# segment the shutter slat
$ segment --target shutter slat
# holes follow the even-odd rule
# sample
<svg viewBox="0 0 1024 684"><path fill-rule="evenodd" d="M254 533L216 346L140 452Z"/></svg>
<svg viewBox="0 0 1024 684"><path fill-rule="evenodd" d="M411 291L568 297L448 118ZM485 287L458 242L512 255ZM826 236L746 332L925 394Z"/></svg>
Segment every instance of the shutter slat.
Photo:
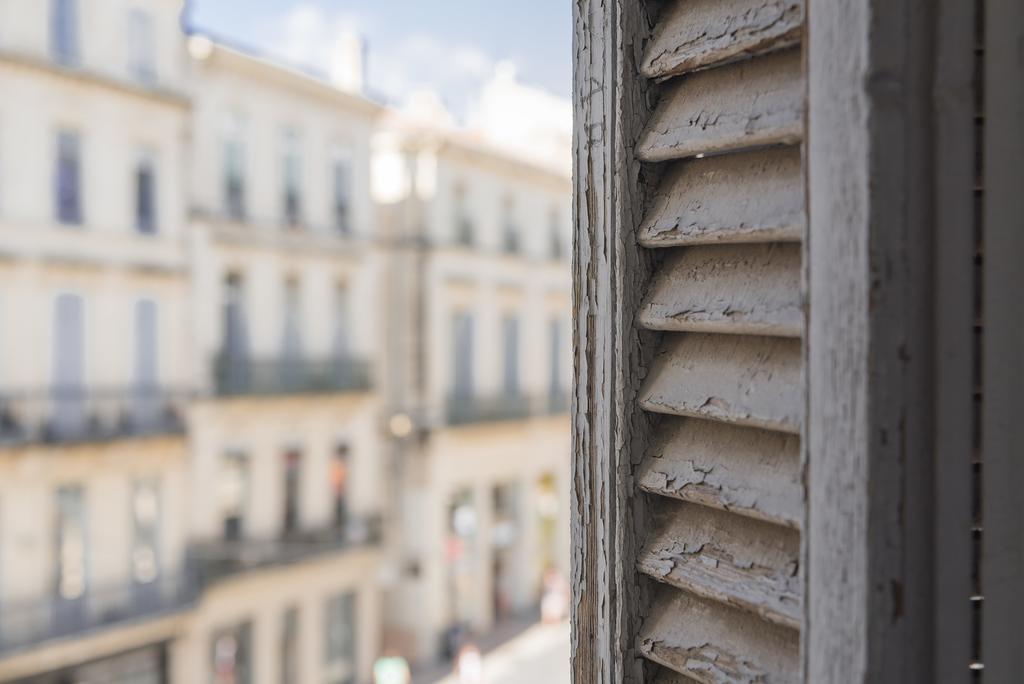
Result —
<svg viewBox="0 0 1024 684"><path fill-rule="evenodd" d="M641 68L642 74L649 78L659 79L797 43L802 32L803 18L803 3L799 0L675 0L671 7L664 10L656 33L645 53Z"/></svg>
<svg viewBox="0 0 1024 684"><path fill-rule="evenodd" d="M802 136L802 115L801 66L799 50L786 51L697 73L682 78L663 95L637 150L642 160L654 162L775 144L792 144L800 141Z"/></svg>
<svg viewBox="0 0 1024 684"><path fill-rule="evenodd" d="M638 485L647 492L716 508L795 529L799 528L802 509L802 488L799 469L799 439L794 435L728 425L697 419L665 416L661 421L638 473Z"/></svg>
<svg viewBox="0 0 1024 684"><path fill-rule="evenodd" d="M799 627L800 588L797 576L799 549L799 534L795 531L766 523L753 521L721 511L692 504L661 501L655 529L638 558L638 568L648 576L697 595L749 611L776 624L794 629Z"/></svg>
<svg viewBox="0 0 1024 684"><path fill-rule="evenodd" d="M782 338L686 333L667 335L640 394L641 407L648 411L701 418L798 434L801 419L800 384L800 344L798 340Z"/></svg>
<svg viewBox="0 0 1024 684"><path fill-rule="evenodd" d="M640 312L640 324L648 329L800 337L803 318L800 297L800 246L792 244L700 246L677 251L669 256L656 273Z"/></svg>
<svg viewBox="0 0 1024 684"><path fill-rule="evenodd" d="M799 633L765 621L751 620L749 613L672 589L655 592L652 602L652 612L646 621L638 643L641 654L650 660L703 683L740 682L762 683L791 682L799 668Z"/></svg>
<svg viewBox="0 0 1024 684"><path fill-rule="evenodd" d="M646 247L669 247L726 242L799 241L804 233L804 201L799 147L786 146L744 153L677 162L661 183L638 233L639 242Z"/></svg>

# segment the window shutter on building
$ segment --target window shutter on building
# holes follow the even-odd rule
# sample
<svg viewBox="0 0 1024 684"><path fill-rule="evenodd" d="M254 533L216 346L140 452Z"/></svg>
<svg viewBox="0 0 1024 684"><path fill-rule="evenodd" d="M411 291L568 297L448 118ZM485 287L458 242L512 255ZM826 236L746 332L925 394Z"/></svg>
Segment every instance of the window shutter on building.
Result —
<svg viewBox="0 0 1024 684"><path fill-rule="evenodd" d="M1007 514L1023 481L1024 428L1008 420L1009 386L1024 387L1024 317L1003 315L1005 292L1024 292L1022 272L1006 265L1023 254L1020 197L995 194L975 179L975 167L998 174L999 194L1024 175L1021 4L1005 0L835 3L826 0L581 0L574 4L573 658L574 682L966 682L1017 671L1024 650L1008 646L1024 630L1023 518ZM975 111L985 81L985 104L997 101L1001 111Z"/></svg>

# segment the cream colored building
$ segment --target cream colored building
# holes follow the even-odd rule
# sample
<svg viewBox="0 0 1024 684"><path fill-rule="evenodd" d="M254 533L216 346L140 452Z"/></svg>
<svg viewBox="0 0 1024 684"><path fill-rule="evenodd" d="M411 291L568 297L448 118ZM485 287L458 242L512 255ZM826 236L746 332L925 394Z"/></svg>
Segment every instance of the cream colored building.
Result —
<svg viewBox="0 0 1024 684"><path fill-rule="evenodd" d="M455 625L470 633L484 633L502 620L529 612L538 604L546 569L568 570L569 431L567 414L570 366L569 311L570 179L564 167L524 159L486 141L485 135L440 128L420 118L394 116L376 138L374 180L383 207L382 230L392 244L386 288L392 338L387 389L396 457L401 464L401 494L395 505L399 531L396 586L389 596L390 638L423 661L445 651L446 636Z"/></svg>
<svg viewBox="0 0 1024 684"><path fill-rule="evenodd" d="M117 672L134 671L138 681L158 681L167 643L181 634L192 590L186 571L186 398L195 378L189 360L190 329L188 259L183 178L189 102L186 92L187 59L178 27L179 0L89 0L88 7L74 2L0 3L0 326L5 332L0 353L0 680L32 676L45 683L59 676L117 681Z"/></svg>

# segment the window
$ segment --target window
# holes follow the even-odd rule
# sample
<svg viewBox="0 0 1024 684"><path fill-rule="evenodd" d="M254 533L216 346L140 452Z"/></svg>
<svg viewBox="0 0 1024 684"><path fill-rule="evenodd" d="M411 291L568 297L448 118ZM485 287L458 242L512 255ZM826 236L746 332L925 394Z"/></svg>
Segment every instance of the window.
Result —
<svg viewBox="0 0 1024 684"><path fill-rule="evenodd" d="M135 227L138 232L144 234L155 234L157 230L156 199L156 185L154 163L151 156L147 153L141 156L136 167L135 176Z"/></svg>
<svg viewBox="0 0 1024 684"><path fill-rule="evenodd" d="M143 299L136 302L135 315L134 395L132 420L136 430L144 432L156 426L160 418L158 359L158 314L156 302L148 299Z"/></svg>
<svg viewBox="0 0 1024 684"><path fill-rule="evenodd" d="M244 391L248 386L249 380L248 353L248 344L244 280L239 273L230 273L225 277L224 290L223 345L218 361L217 382L222 390L230 392Z"/></svg>
<svg viewBox="0 0 1024 684"><path fill-rule="evenodd" d="M325 643L325 681L329 684L355 684L357 675L356 666L355 622L356 618L356 596L351 591L329 598L326 606Z"/></svg>
<svg viewBox="0 0 1024 684"><path fill-rule="evenodd" d="M282 379L287 389L301 389L303 355L301 301L299 283L296 277L289 277L285 282L283 297L282 362Z"/></svg>
<svg viewBox="0 0 1024 684"><path fill-rule="evenodd" d="M342 234L349 234L352 229L352 169L351 160L347 154L340 152L335 155L332 168L333 204L333 216L335 229Z"/></svg>
<svg viewBox="0 0 1024 684"><path fill-rule="evenodd" d="M297 132L291 128L284 132L283 141L282 176L283 182L283 207L284 219L287 226L292 227L298 226L302 220L301 191L301 168L302 164L300 146L300 138Z"/></svg>
<svg viewBox="0 0 1024 684"><path fill-rule="evenodd" d="M298 646L299 624L299 609L293 606L287 609L283 616L281 628L280 680L281 684L299 684L299 657Z"/></svg>
<svg viewBox="0 0 1024 684"><path fill-rule="evenodd" d="M211 641L211 684L252 684L251 650L251 624L246 622L216 631Z"/></svg>
<svg viewBox="0 0 1024 684"><path fill-rule="evenodd" d="M130 563L133 581L137 588L154 585L159 576L159 549L160 501L158 481L153 480L137 481L133 486L131 498L131 511L133 534Z"/></svg>
<svg viewBox="0 0 1024 684"><path fill-rule="evenodd" d="M148 12L135 7L128 12L128 34L127 38L128 54L128 69L131 77L144 84L150 84L154 82L156 77L155 54L155 38L152 17Z"/></svg>
<svg viewBox="0 0 1024 684"><path fill-rule="evenodd" d="M51 0L51 23L50 27L51 51L54 61L64 66L73 66L77 64L79 59L79 44L77 10L77 0Z"/></svg>
<svg viewBox="0 0 1024 684"><path fill-rule="evenodd" d="M514 201L511 197L507 197L503 202L503 233L502 248L505 253L510 254L517 254L521 250L519 230L516 220L516 210Z"/></svg>
<svg viewBox="0 0 1024 684"><path fill-rule="evenodd" d="M57 522L56 527L56 575L55 590L59 603L77 602L84 597L87 587L87 543L85 517L84 494L82 487L78 485L61 486L56 493Z"/></svg>
<svg viewBox="0 0 1024 684"><path fill-rule="evenodd" d="M518 395L520 390L519 375L519 319L514 316L506 316L502 322L504 361L504 370L503 387L506 395Z"/></svg>
<svg viewBox="0 0 1024 684"><path fill-rule="evenodd" d="M549 323L550 363L550 367L549 390L552 397L557 397L561 396L563 392L562 349L562 322L557 318L552 318Z"/></svg>
<svg viewBox="0 0 1024 684"><path fill-rule="evenodd" d="M350 296L348 287L346 283L338 283L335 288L334 297L334 327L332 343L333 355L336 360L344 360L349 357L350 345L349 327L350 323Z"/></svg>
<svg viewBox="0 0 1024 684"><path fill-rule="evenodd" d="M82 432L86 427L85 393L84 305L81 297L73 294L60 294L55 301L53 336L53 346L54 352L52 386L54 405L53 422L51 428L52 437L58 439L74 437Z"/></svg>
<svg viewBox="0 0 1024 684"><path fill-rule="evenodd" d="M564 250L561 219L559 210L555 207L551 207L549 214L550 257L554 260L561 260L564 255Z"/></svg>
<svg viewBox="0 0 1024 684"><path fill-rule="evenodd" d="M55 187L56 215L59 222L66 225L81 225L83 218L80 181L81 177L80 140L78 134L70 131L60 131L57 138L57 151L55 181Z"/></svg>
<svg viewBox="0 0 1024 684"><path fill-rule="evenodd" d="M455 222L455 240L457 244L468 247L474 245L475 235L475 231L472 219L467 204L468 198L465 186L460 183L456 185L453 194L453 214Z"/></svg>
<svg viewBox="0 0 1024 684"><path fill-rule="evenodd" d="M299 525L299 504L301 495L302 452L297 449L288 449L283 456L284 480L284 495L283 530L285 535L292 534L298 531Z"/></svg>
<svg viewBox="0 0 1024 684"><path fill-rule="evenodd" d="M350 474L350 450L347 444L338 444L332 456L330 478L331 492L333 507L333 520L336 528L343 529L347 521L348 509L348 489Z"/></svg>
<svg viewBox="0 0 1024 684"><path fill-rule="evenodd" d="M237 452L229 452L223 456L220 484L220 505L224 539L228 541L241 539L244 532L245 514L248 502L249 472L249 465L247 456L243 453Z"/></svg>
<svg viewBox="0 0 1024 684"><path fill-rule="evenodd" d="M453 322L453 345L452 349L453 387L453 393L456 398L463 399L471 399L473 392L473 319L471 312L458 312L455 316Z"/></svg>
<svg viewBox="0 0 1024 684"><path fill-rule="evenodd" d="M244 220L246 216L246 168L245 149L243 139L243 123L240 116L230 116L227 122L223 144L224 201L226 212L229 218L238 221Z"/></svg>

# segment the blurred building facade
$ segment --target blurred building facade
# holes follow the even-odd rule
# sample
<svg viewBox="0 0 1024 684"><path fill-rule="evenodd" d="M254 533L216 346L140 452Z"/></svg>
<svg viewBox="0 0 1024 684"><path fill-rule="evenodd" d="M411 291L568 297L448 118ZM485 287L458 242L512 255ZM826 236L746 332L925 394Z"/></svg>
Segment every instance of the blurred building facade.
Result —
<svg viewBox="0 0 1024 684"><path fill-rule="evenodd" d="M453 626L481 630L536 603L542 571L568 565L569 172L493 146L486 136L409 123L359 94L180 30L180 0L65 0L0 5L0 323L8 333L0 342L0 681L215 682L364 682L385 641L419 660L436 656Z"/></svg>

